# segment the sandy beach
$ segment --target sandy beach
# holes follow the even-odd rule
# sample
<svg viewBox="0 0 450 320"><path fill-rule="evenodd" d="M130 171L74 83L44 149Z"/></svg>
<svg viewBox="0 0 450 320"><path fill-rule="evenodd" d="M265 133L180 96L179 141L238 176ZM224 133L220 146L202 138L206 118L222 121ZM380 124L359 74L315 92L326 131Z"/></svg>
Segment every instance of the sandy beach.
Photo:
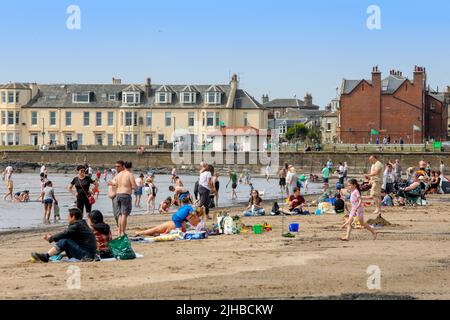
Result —
<svg viewBox="0 0 450 320"><path fill-rule="evenodd" d="M243 218L243 222L250 225L266 221L274 227L273 231L262 235L246 234L212 237L206 240L145 244L132 244L135 251L144 255L142 259L127 261L87 263L60 263L40 264L30 262L30 251L46 252L50 247L42 238L46 231L42 229L4 233L0 234L0 284L0 299L225 299L306 299L310 298L393 299L403 298L428 299L450 299L450 219L450 196L430 196L430 206L406 209L399 207L388 209L383 216L395 226L378 228L378 241L373 241L366 230L354 230L351 242L345 243L339 240L345 233L339 228L343 217L332 215L301 217L285 217L284 230L292 222L300 222L300 233L294 240L281 237L283 226L281 217ZM130 234L143 227L154 226L170 216L136 216L130 218ZM377 265L381 270L381 290L368 290L367 285L367 267ZM71 264L81 269L81 290L68 290L66 282L68 278L67 270ZM366 218L376 218L371 213L374 208L366 208ZM233 208L227 211L236 212Z"/></svg>

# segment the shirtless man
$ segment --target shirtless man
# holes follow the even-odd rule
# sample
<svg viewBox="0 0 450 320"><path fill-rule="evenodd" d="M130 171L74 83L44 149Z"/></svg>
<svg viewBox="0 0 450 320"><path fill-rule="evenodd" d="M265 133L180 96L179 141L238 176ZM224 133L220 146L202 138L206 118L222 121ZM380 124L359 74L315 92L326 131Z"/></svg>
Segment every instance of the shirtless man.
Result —
<svg viewBox="0 0 450 320"><path fill-rule="evenodd" d="M281 168L278 175L279 175L279 183L280 191L282 194L286 193L286 180L287 174L288 164L285 164L285 166Z"/></svg>
<svg viewBox="0 0 450 320"><path fill-rule="evenodd" d="M116 164L117 171L121 170L108 185L117 188L116 202L117 206L118 220L118 237L125 235L126 231L127 221L128 217L131 213L132 209L132 192L137 190L137 185L134 176L131 171L132 169L132 164L127 162L126 164L122 161L118 161Z"/></svg>

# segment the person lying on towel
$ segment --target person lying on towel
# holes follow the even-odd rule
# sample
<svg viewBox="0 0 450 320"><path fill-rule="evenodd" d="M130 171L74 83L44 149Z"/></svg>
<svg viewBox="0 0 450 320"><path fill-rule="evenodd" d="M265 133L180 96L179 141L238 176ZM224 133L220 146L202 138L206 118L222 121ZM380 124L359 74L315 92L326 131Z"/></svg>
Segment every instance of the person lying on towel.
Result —
<svg viewBox="0 0 450 320"><path fill-rule="evenodd" d="M182 202L182 207L173 215L171 220L158 226L139 233L135 235L136 237L143 236L157 236L162 234L166 234L173 230L179 229L184 232L186 232L186 228L187 222L193 226L198 226L200 219L204 217L204 209L200 208L195 209L190 203L190 198L184 198L180 201Z"/></svg>

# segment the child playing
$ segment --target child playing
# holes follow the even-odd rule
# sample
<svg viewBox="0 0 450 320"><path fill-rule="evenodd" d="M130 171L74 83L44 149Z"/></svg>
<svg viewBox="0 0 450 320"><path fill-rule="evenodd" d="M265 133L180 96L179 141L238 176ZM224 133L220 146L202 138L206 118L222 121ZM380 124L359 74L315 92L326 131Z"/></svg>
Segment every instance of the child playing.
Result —
<svg viewBox="0 0 450 320"><path fill-rule="evenodd" d="M381 194L383 198L381 204L382 206L386 207L390 207L394 206L393 201L393 200L390 194L386 193L385 189L384 191L383 189Z"/></svg>
<svg viewBox="0 0 450 320"><path fill-rule="evenodd" d="M98 199L100 191L99 190L99 181L98 177L95 181L98 183L96 184L95 184L92 190L92 195L97 197L95 198Z"/></svg>
<svg viewBox="0 0 450 320"><path fill-rule="evenodd" d="M59 254L65 252L68 258L73 258L84 261L93 261L95 257L97 245L95 236L83 218L83 213L77 208L70 208L68 218L69 225L67 229L60 233L54 235L48 234L44 236L44 240L56 244L46 253L38 253L34 252L30 255L34 261L48 263L51 257Z"/></svg>
<svg viewBox="0 0 450 320"><path fill-rule="evenodd" d="M159 209L159 213L162 214L168 214L172 204L172 199L173 198L169 197L167 199L162 202L161 203Z"/></svg>
<svg viewBox="0 0 450 320"><path fill-rule="evenodd" d="M352 228L352 224L353 220L357 217L359 222L361 226L371 232L375 241L377 237L375 230L364 221L362 201L361 196L360 187L356 179L349 180L348 186L351 193L350 202L351 200L352 208L349 217L342 227L342 229L347 228L347 232L345 237L340 240L345 241L349 241L350 235Z"/></svg>
<svg viewBox="0 0 450 320"><path fill-rule="evenodd" d="M112 235L110 227L108 224L104 223L104 219L102 214L99 210L95 210L88 214L88 224L93 232L96 238L97 246L97 255L99 255L101 259L107 259L113 257L109 248L109 243L112 239Z"/></svg>
<svg viewBox="0 0 450 320"><path fill-rule="evenodd" d="M54 192L53 186L51 181L47 181L43 190L40 197L42 200L43 205L44 203L44 223L46 224L50 224L50 217L53 205L53 204L57 205L58 203L55 197ZM55 221L56 223L56 218Z"/></svg>

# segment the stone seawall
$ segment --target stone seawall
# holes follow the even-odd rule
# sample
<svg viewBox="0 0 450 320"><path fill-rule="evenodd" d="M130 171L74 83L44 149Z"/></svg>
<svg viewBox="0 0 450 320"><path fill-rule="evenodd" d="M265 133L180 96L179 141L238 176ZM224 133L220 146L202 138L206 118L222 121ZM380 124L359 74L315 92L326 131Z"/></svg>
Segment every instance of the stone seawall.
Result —
<svg viewBox="0 0 450 320"><path fill-rule="evenodd" d="M1 166L4 167L9 164L18 166L23 170L37 170L41 163L45 163L50 169L54 168L70 170L77 165L86 162L97 168L113 168L116 160L132 161L135 168L145 170L152 168L162 171L168 170L174 165L173 158L178 168L188 171L197 169L198 163L204 158L209 163L215 163L218 169L233 167L240 170L244 167L250 168L255 173L261 173L267 165L270 155L262 155L260 160L257 153L246 153L240 152L228 154L218 152L210 154L195 153L187 155L179 154L172 155L169 151L151 151L141 155L128 151L4 151L2 157ZM316 173L320 172L324 163L330 159L336 164L346 161L353 172L358 173L366 172L370 168L368 157L372 154L361 152L333 153L325 152L291 153L286 152L272 155L279 155L279 165L286 163L295 165L298 169L306 173L312 172ZM447 168L450 168L450 153L389 153L385 152L377 154L382 162L399 159L404 170L408 167L417 165L419 161L423 159L431 162L434 168L438 168L441 160L443 160Z"/></svg>

